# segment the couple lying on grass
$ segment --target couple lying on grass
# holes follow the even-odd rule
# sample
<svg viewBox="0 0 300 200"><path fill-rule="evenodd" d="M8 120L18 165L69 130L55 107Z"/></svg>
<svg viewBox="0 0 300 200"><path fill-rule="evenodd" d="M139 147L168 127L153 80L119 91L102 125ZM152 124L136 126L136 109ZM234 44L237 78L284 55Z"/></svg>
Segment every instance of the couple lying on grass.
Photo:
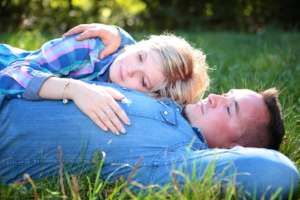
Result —
<svg viewBox="0 0 300 200"><path fill-rule="evenodd" d="M270 89L259 93L245 89L233 89L223 95L211 94L205 99L199 100L208 85L207 66L204 54L190 45L183 39L170 35L153 36L149 39L135 43L131 36L122 29L103 25L92 24L75 27L65 37L47 42L39 50L29 52L6 45L0 45L0 87L1 91L0 102L0 135L1 139L0 166L0 176L3 183L10 183L22 180L24 172L36 179L58 174L59 163L56 158L58 146L62 149L64 162L72 174L91 168L93 154L98 151L105 152L104 164L101 174L104 179L108 177L114 180L120 177L128 177L136 167L133 180L145 185L156 184L163 185L172 181L172 171L177 170L183 171L187 176L194 176L201 181L209 165L214 164L215 180L225 184L231 181L246 195L257 198L268 197L280 188L280 195L285 199L291 191L296 190L299 179L298 171L292 162L277 151L284 135L284 131L277 91ZM79 37L100 36L88 40L78 41L78 36L71 34L83 32ZM177 175L176 180L183 185L186 178ZM53 99L64 101L27 101L22 99L32 100ZM118 136L121 132L126 134ZM104 134L108 132L116 134Z"/></svg>

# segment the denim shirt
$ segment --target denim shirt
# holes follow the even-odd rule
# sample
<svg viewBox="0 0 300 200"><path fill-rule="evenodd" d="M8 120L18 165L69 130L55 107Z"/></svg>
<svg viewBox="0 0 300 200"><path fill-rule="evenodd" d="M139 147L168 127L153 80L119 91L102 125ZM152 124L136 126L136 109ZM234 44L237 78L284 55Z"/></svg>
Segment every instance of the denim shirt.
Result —
<svg viewBox="0 0 300 200"><path fill-rule="evenodd" d="M208 168L209 173L214 170L214 181L221 181L226 188L228 181L233 179L238 191L245 190L247 194L252 194L251 199L261 199L262 195L267 199L280 188L280 197L287 198L290 192L296 191L299 181L299 174L294 164L286 157L278 152L259 148L246 148L238 147L231 149L209 149L199 130L192 128L181 114L181 108L170 100L157 100L149 97L142 93L111 85L124 94L128 98L119 103L131 120L131 125L127 127L127 134L118 136L100 129L71 102L65 105L60 101L28 101L20 99L4 99L0 107L0 182L9 183L23 179L23 174L27 173L34 179L42 178L58 174L61 161L65 165L64 169L71 173L78 173L93 169L92 161L95 154L101 151L104 161L100 176L107 181L112 181L121 176L140 183L144 185L157 184L162 185L172 182L175 177L177 182L181 187L187 178L195 180L202 180ZM185 173L186 177L180 176L180 173L174 174L174 170ZM212 163L215 168L210 168Z"/></svg>
<svg viewBox="0 0 300 200"><path fill-rule="evenodd" d="M1 145L0 160L7 160L1 165L9 164L6 167L2 166L2 170L8 168L13 169L13 166L22 166L23 170L32 169L30 164L42 162L43 155L37 152L46 152L46 154L54 154L45 158L46 163L56 162L56 153L58 145L62 147L65 162L72 162L80 160L77 156L83 156L82 159L89 162L95 150L105 152L106 156L105 160L106 164L103 173L111 173L118 166L128 165L134 166L139 159L146 158L144 165L155 165L162 162L161 155L169 155L177 159L183 155L187 148L194 150L206 149L207 145L202 138L200 133L195 131L181 114L181 109L177 104L170 100L157 100L149 97L145 94L114 85L115 89L116 88L128 98L120 102L121 107L124 109L131 121L131 125L126 127L127 133L125 136L116 136L111 133L107 133L98 127L71 102L65 105L60 101L26 101L18 99L13 99L3 102L0 117L0 137ZM43 140L39 135L43 135ZM12 148L10 144L15 144ZM81 152L85 152L84 156Z"/></svg>

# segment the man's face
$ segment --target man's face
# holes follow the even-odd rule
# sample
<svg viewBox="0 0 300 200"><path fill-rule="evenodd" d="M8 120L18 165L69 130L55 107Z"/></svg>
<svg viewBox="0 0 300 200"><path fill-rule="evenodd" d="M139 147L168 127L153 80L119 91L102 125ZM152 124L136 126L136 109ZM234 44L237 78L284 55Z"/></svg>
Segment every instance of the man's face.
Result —
<svg viewBox="0 0 300 200"><path fill-rule="evenodd" d="M246 127L255 126L255 121L266 121L269 119L268 112L261 95L253 91L246 89L233 89L225 94L219 95L211 94L205 99L201 100L197 103L187 105L185 109L185 113L192 126L196 127L201 129L210 147L231 147L237 145L236 141L242 136Z"/></svg>
<svg viewBox="0 0 300 200"><path fill-rule="evenodd" d="M133 47L129 48L119 55L116 59L111 66L109 74L111 81L125 87L138 90L144 92L148 92L152 89L162 84L165 79L163 72L162 62L159 54L155 51L148 48L141 49L139 45L137 48Z"/></svg>

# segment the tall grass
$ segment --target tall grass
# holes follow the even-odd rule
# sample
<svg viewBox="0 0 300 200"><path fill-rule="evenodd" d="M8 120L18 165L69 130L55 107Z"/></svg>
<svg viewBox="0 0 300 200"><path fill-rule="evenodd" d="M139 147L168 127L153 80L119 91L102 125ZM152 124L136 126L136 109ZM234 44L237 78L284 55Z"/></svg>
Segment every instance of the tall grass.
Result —
<svg viewBox="0 0 300 200"><path fill-rule="evenodd" d="M283 143L280 150L291 159L300 167L300 142L299 138L300 128L300 34L296 32L265 32L257 34L253 34L222 32L178 32L177 34L186 38L197 47L202 49L206 54L210 68L211 84L209 92L224 92L231 88L249 88L255 90L262 90L271 87L276 87L281 91L280 98L283 108L286 131ZM224 196L220 194L220 185L212 183L212 174L208 173L203 181L199 182L192 180L187 182L183 190L179 190L175 182L163 188L157 189L149 188L145 191L137 193L132 191L128 186L126 181L120 181L113 184L109 184L98 175L102 164L100 164L92 172L75 177L64 173L58 178L50 178L40 181L34 181L27 177L30 187L26 184L15 184L8 186L4 186L0 188L0 199L33 199L108 199L226 199L237 198L235 188L230 186ZM38 48L43 42L60 35L44 35L37 31L6 34L0 35L0 42L32 50ZM141 34L136 34L137 38L141 38Z"/></svg>

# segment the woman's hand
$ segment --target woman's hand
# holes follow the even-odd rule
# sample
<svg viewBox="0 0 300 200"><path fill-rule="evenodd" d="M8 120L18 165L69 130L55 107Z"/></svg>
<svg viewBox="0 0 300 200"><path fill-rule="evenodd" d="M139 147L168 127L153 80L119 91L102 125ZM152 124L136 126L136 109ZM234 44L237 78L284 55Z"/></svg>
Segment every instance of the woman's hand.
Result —
<svg viewBox="0 0 300 200"><path fill-rule="evenodd" d="M101 52L99 56L101 59L109 55L117 50L120 45L121 41L121 36L120 38L119 32L117 28L113 26L102 24L98 24L94 23L92 24L83 24L76 26L73 28L67 31L63 36L69 36L75 34L82 33L75 39L80 40L82 40L90 38L99 37L102 41L104 43L105 47Z"/></svg>
<svg viewBox="0 0 300 200"><path fill-rule="evenodd" d="M118 91L110 87L89 84L81 81L76 80L72 80L71 84L65 89L65 93L67 98L72 99L82 112L86 114L89 118L101 128L106 131L109 130L116 134L125 133L126 131L122 123L130 124L127 116L123 109L121 108L115 100L121 100L126 97Z"/></svg>

